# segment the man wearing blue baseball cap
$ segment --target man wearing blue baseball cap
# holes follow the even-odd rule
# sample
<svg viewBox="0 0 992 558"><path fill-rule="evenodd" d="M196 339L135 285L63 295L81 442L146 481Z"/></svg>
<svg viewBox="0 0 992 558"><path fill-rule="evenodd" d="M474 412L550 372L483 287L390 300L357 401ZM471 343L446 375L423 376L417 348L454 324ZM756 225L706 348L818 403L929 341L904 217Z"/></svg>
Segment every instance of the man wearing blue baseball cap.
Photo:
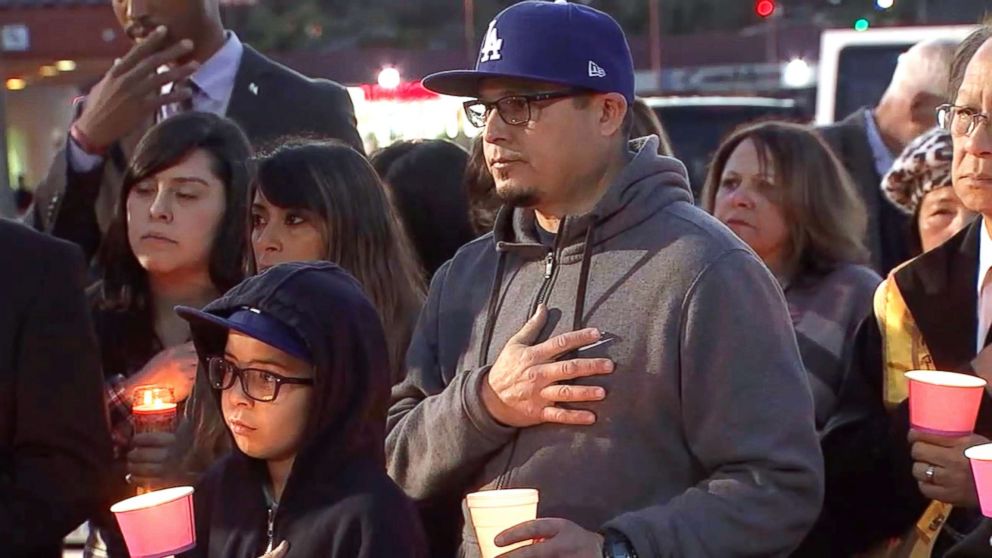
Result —
<svg viewBox="0 0 992 558"><path fill-rule="evenodd" d="M436 273L407 357L408 377L394 389L386 448L390 475L431 512L473 491L509 488L539 488L539 519L511 528L494 539L498 548L533 539L536 543L507 552L506 558L561 557L784 556L797 546L818 516L823 490L822 460L815 432L810 393L786 305L775 278L737 237L693 205L683 164L657 154L657 137L629 141L634 84L631 56L623 31L610 16L577 3L524 1L500 13L489 26L475 70L440 73L423 80L427 89L473 99L464 104L469 121L483 129L484 153L504 204L491 233L465 246ZM466 557L480 556L480 542L467 512L461 549Z"/></svg>

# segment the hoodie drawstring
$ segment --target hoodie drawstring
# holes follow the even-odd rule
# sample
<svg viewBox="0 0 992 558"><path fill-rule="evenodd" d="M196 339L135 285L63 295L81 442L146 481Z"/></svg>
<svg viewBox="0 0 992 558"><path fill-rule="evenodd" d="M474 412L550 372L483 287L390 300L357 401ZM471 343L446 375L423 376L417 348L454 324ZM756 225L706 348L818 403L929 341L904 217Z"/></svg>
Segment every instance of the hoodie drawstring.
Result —
<svg viewBox="0 0 992 558"><path fill-rule="evenodd" d="M586 231L581 263L579 279L576 291L573 315L572 331L577 331L582 328L585 300L592 253L592 246L593 234L595 227L595 223L591 222Z"/></svg>
<svg viewBox="0 0 992 558"><path fill-rule="evenodd" d="M490 290L486 322L479 354L478 363L479 368L486 366L496 320L496 313L501 286L505 271L506 252L499 252L494 279ZM576 331L582 327L584 310L584 305L590 268L594 224L590 223L586 231L585 242L583 249L579 280L576 291L573 318L572 330ZM510 446L510 451L503 471L496 480L496 489L502 489L507 488L509 471L516 451L520 430L514 433Z"/></svg>
<svg viewBox="0 0 992 558"><path fill-rule="evenodd" d="M487 366L496 320L496 314L501 286L505 274L506 258L506 252L499 251L497 265L488 299L487 315L477 364L479 368ZM595 223L590 223L585 236L578 283L576 291L573 313L572 331L577 331L583 327L584 306L590 269L592 250L592 244L595 227Z"/></svg>
<svg viewBox="0 0 992 558"><path fill-rule="evenodd" d="M496 319L496 311L503 278L505 273L506 257L506 252L499 251L497 265L489 296L487 314L478 361L478 367L481 368L488 364L488 356L493 335Z"/></svg>

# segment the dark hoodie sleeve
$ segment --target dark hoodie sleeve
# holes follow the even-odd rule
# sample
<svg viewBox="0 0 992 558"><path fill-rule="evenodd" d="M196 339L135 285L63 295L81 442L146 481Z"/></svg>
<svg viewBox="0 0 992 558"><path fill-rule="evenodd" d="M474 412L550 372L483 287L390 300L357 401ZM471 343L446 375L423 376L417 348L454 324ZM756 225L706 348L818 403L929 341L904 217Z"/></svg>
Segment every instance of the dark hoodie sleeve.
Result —
<svg viewBox="0 0 992 558"><path fill-rule="evenodd" d="M330 538L328 558L427 558L427 548L421 524L412 505L406 497L395 486L387 492L380 490L374 498L367 495L350 498L337 504L338 515L333 527L324 534ZM290 541L290 553L292 556L292 541Z"/></svg>
<svg viewBox="0 0 992 558"><path fill-rule="evenodd" d="M388 473L413 499L422 500L464 490L471 478L484 464L489 456L510 441L515 429L498 424L485 408L481 400L480 387L489 367L457 373L450 381L446 382L438 356L438 345L440 321L439 310L443 296L444 284L451 262L447 262L434 276L427 302L421 315L407 354L407 378L393 389L393 402L389 411L386 447Z"/></svg>
<svg viewBox="0 0 992 558"><path fill-rule="evenodd" d="M211 525L213 520L213 512L212 501L215 496L220 479L223 474L223 463L218 463L207 471L196 484L193 498L196 544L194 548L179 555L179 558L207 558L209 554Z"/></svg>
<svg viewBox="0 0 992 558"><path fill-rule="evenodd" d="M918 490L916 479L912 477L912 460L907 439L909 428L907 402L903 403L891 412L886 411L883 401L884 365L881 351L884 344L873 312L861 325L856 336L856 343L839 399L837 415L852 415L856 420L848 420L838 429L825 433L822 443L826 467L827 491L823 514L824 522L835 530L832 543L847 555L865 551L887 538L899 536L910 529L926 508L928 502Z"/></svg>
<svg viewBox="0 0 992 558"><path fill-rule="evenodd" d="M605 525L623 532L633 543L639 556L783 556L795 549L816 520L823 496L823 464L815 429L812 399L784 298L773 277L752 253L735 249L709 265L690 288L683 304L680 348L682 419L686 443L704 473L702 481L669 501L619 516Z"/></svg>

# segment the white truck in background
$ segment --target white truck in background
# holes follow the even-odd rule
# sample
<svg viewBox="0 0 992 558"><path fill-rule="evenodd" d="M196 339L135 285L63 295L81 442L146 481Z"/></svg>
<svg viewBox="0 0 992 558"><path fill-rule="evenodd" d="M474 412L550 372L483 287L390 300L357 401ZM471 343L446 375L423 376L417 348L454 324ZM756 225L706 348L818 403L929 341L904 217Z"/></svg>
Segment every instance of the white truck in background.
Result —
<svg viewBox="0 0 992 558"><path fill-rule="evenodd" d="M975 25L953 25L870 29L865 31L845 30L826 30L822 33L818 69L818 82L816 108L816 123L820 125L829 124L842 119L862 106L875 106L887 87L895 69L899 56L915 44L924 40L945 38L960 41L975 29Z"/></svg>

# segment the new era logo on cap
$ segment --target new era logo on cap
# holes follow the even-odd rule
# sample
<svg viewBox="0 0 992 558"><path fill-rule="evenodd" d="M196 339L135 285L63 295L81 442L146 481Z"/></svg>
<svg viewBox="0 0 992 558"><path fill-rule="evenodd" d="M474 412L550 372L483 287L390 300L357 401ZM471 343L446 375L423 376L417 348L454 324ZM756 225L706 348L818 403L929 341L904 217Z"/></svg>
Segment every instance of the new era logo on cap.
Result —
<svg viewBox="0 0 992 558"><path fill-rule="evenodd" d="M589 77L603 78L607 75L606 71L595 62L590 60L588 63L588 73Z"/></svg>

